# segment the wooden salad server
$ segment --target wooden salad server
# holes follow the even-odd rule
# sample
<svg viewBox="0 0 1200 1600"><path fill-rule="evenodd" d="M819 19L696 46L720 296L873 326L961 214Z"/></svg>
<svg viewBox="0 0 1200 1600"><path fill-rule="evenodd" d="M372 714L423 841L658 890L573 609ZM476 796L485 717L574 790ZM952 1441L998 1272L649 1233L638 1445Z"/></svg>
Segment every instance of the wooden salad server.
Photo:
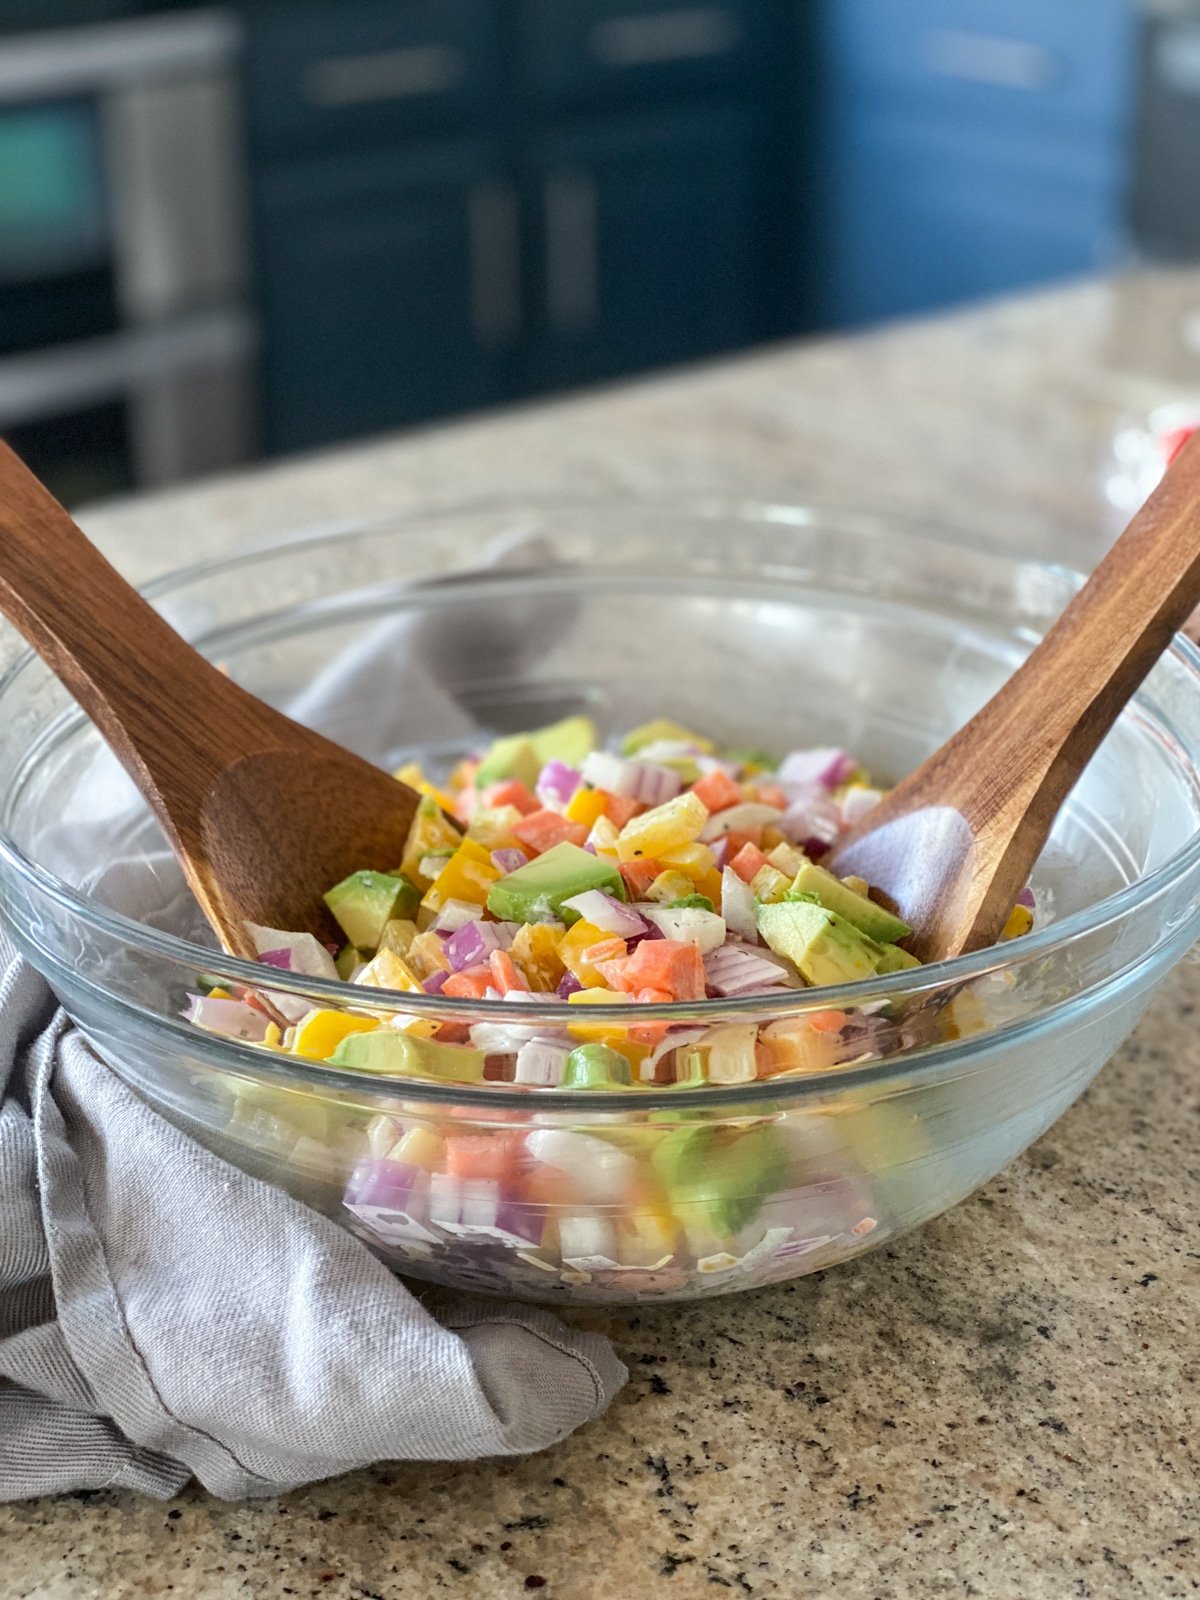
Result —
<svg viewBox="0 0 1200 1600"><path fill-rule="evenodd" d="M7 446L0 442L0 611L18 629L93 720L156 814L179 859L192 890L227 951L252 960L256 951L245 922L339 938L322 897L325 890L356 869L396 870L420 796L413 789L258 700L202 657L109 564L50 493Z"/></svg>
<svg viewBox="0 0 1200 1600"><path fill-rule="evenodd" d="M859 875L915 929L904 945L925 962L943 959L994 944L1031 872L1060 808L1102 739L1200 600L1200 435L1185 446L1154 493L1025 662L967 725L887 795L822 863L840 876Z"/></svg>

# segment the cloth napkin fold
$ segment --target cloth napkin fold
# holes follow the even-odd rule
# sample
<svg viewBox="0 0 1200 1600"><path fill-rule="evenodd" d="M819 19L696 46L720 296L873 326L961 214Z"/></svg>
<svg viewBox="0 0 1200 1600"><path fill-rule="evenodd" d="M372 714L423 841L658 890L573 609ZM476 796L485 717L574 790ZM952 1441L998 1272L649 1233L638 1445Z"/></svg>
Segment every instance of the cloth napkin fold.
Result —
<svg viewBox="0 0 1200 1600"><path fill-rule="evenodd" d="M628 1376L605 1339L567 1327L541 1309L444 1296L436 1317L350 1234L275 1188L238 1171L190 1140L142 1102L94 1052L57 1006L49 988L0 936L0 1500L113 1486L169 1498L192 1476L225 1498L272 1494L382 1459L449 1460L527 1452L546 1447L604 1411ZM300 707L308 719L331 728L363 704L384 655L394 667L426 658L395 628L339 666ZM160 909L168 926L181 890L173 865L138 855L84 876L115 887L109 902L136 914ZM85 807L93 825L70 836L69 851L96 844L95 819L103 817L107 840L145 847L144 820L116 767L89 784ZM530 618L514 616L495 642L519 654ZM495 566L531 561L537 552L506 546L490 553ZM444 695L434 675L409 691ZM446 717L470 725L461 709L446 705Z"/></svg>

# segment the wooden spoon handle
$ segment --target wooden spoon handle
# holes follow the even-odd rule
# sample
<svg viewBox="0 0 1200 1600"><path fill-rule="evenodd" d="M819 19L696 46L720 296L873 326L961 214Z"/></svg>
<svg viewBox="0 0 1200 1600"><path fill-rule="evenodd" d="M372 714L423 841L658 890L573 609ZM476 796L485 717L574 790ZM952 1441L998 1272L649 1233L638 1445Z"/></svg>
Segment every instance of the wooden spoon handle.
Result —
<svg viewBox="0 0 1200 1600"><path fill-rule="evenodd" d="M996 800L1024 810L1036 795L1036 812L1050 823L1083 767L1200 599L1200 436L1188 442L1166 477L1030 656L973 721L943 751L955 750L958 765L966 742L978 747L975 758L987 767L957 765L965 780L976 789L980 770L996 774Z"/></svg>
<svg viewBox="0 0 1200 1600"><path fill-rule="evenodd" d="M93 720L129 770L150 772L156 787L165 771L218 767L225 718L217 710L242 697L228 679L201 658L111 566L44 487L8 447L0 441L0 610L33 646ZM137 729L136 747L128 730Z"/></svg>

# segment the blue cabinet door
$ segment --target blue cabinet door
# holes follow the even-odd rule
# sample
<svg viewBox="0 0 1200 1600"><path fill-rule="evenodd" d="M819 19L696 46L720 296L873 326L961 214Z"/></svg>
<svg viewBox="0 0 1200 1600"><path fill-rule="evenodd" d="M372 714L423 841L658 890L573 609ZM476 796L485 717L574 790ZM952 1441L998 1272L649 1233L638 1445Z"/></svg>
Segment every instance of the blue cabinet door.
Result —
<svg viewBox="0 0 1200 1600"><path fill-rule="evenodd" d="M717 105L703 109L639 114L571 125L538 138L526 188L535 223L530 275L535 328L531 377L536 386L583 382L702 356L749 342L758 336L764 313L764 231L759 214L763 186L760 135L755 117L746 107Z"/></svg>
<svg viewBox="0 0 1200 1600"><path fill-rule="evenodd" d="M487 148L468 141L407 152L359 155L267 170L260 183L259 252L265 334L264 375L268 448L292 450L406 424L487 403L505 391L514 341L519 333L516 196L513 184L493 165Z"/></svg>

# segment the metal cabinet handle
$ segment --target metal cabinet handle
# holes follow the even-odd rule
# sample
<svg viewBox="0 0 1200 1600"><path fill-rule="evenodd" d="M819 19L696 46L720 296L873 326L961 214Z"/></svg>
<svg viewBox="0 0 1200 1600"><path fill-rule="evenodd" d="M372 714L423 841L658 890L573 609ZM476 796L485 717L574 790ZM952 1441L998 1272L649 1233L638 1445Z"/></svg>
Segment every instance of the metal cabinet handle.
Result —
<svg viewBox="0 0 1200 1600"><path fill-rule="evenodd" d="M576 170L564 170L550 175L545 184L547 314L551 327L562 336L579 337L596 323L599 307L597 272L597 185L588 173Z"/></svg>
<svg viewBox="0 0 1200 1600"><path fill-rule="evenodd" d="M493 347L514 343L521 333L522 319L520 215L516 186L506 179L483 180L472 187L468 199L468 222L470 257L470 310L472 327L479 343Z"/></svg>
<svg viewBox="0 0 1200 1600"><path fill-rule="evenodd" d="M698 6L608 19L594 25L587 35L587 48L594 59L604 66L620 68L717 57L730 53L739 40L741 28L738 16L722 6Z"/></svg>
<svg viewBox="0 0 1200 1600"><path fill-rule="evenodd" d="M312 105L322 109L340 109L352 106L434 95L452 89L465 76L466 60L460 51L447 46L433 44L348 56L332 57L311 64L300 79L300 93Z"/></svg>
<svg viewBox="0 0 1200 1600"><path fill-rule="evenodd" d="M921 43L921 54L926 66L939 76L1029 92L1042 92L1054 86L1062 77L1062 62L1051 50L1026 41L953 30L937 30L926 34Z"/></svg>

